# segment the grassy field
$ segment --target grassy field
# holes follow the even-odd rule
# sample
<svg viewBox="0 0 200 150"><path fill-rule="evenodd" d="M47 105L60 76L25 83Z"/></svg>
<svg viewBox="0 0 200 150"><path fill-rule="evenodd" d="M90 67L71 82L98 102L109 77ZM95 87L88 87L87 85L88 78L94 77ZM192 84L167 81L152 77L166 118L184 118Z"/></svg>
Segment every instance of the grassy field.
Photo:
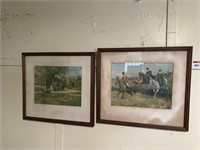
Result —
<svg viewBox="0 0 200 150"><path fill-rule="evenodd" d="M35 103L38 104L44 104L59 105L76 106L81 106L81 91L75 90L69 90L65 91L53 91L50 93L35 93Z"/></svg>
<svg viewBox="0 0 200 150"><path fill-rule="evenodd" d="M127 93L124 94L124 98L123 100L118 97L117 95L117 91L113 90L111 94L111 105L118 106L136 107L150 108L163 109L171 109L171 101L168 100L164 98L156 97L157 98L153 99L153 96L145 94L139 93L141 92L135 93L132 97ZM121 97L121 94L120 95Z"/></svg>

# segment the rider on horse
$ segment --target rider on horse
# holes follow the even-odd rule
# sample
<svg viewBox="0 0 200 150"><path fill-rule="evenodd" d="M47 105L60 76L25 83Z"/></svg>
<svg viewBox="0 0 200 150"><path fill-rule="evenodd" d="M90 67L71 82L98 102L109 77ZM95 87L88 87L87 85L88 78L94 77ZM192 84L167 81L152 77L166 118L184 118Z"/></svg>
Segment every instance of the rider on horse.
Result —
<svg viewBox="0 0 200 150"><path fill-rule="evenodd" d="M155 78L159 83L161 88L164 88L167 84L167 78L166 80L165 75L163 71L161 70L163 69L159 69L158 72L158 73Z"/></svg>
<svg viewBox="0 0 200 150"><path fill-rule="evenodd" d="M126 86L129 86L129 82L128 77L125 73L126 72L122 72L122 80Z"/></svg>

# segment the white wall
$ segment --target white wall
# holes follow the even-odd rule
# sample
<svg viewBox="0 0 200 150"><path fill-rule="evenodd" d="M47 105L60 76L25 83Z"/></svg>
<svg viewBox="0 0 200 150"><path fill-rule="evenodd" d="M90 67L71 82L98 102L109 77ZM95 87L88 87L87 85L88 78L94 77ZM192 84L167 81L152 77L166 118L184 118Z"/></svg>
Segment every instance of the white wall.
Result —
<svg viewBox="0 0 200 150"><path fill-rule="evenodd" d="M196 150L200 149L199 141L200 129L200 110L200 94L198 93L200 88L200 71L192 71L192 81L189 132L180 132L130 127L97 124L92 128L28 121L22 120L22 81L21 52L58 51L94 51L100 47L133 47L144 46L187 45L194 46L194 60L200 60L199 48L200 48L199 30L200 22L199 18L200 2L197 0L181 0L177 1L169 0L169 32L166 36L166 0L144 0L140 3L132 0L128 1L119 0L117 1L79 1L39 2L2 2L1 11L1 18L2 22L1 27L2 37L1 44L1 91L0 104L2 104L1 113L2 133L0 132L2 139L1 144L3 150L12 149L22 149L26 150L31 149L41 149L56 150L60 149L71 150L118 150L153 149L183 149Z"/></svg>
<svg viewBox="0 0 200 150"><path fill-rule="evenodd" d="M196 0L188 1L184 0L186 1L181 1L178 6L178 12L177 23L178 21L177 28L177 45L193 45L193 60L200 60L200 1ZM198 129L195 131L193 131L198 133L198 137L194 137L191 139L196 139L198 144L198 149L200 149L200 116L199 118L200 112L199 108L200 104L200 93L199 95L200 87L200 70L193 70L192 73L192 81L191 92L190 121L190 129ZM195 148L195 146L192 147Z"/></svg>
<svg viewBox="0 0 200 150"><path fill-rule="evenodd" d="M1 68L3 67L0 67L0 150L2 147L2 106L1 108L2 104L1 105L2 101L2 96L1 98L2 92L1 93L2 90L2 85L1 80L2 82ZM1 57L2 59L2 54L1 56L2 51L1 47L2 43L1 45L1 39L0 42L0 59ZM1 10L1 2L0 4L0 12ZM1 34L1 29L0 31L0 36ZM0 60L1 63L1 59Z"/></svg>

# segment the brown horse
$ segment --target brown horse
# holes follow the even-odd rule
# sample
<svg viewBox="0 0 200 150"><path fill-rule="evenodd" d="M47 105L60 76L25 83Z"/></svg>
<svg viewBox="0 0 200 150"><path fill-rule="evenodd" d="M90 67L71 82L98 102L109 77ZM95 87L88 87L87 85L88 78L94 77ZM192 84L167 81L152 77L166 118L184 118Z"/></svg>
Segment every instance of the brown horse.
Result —
<svg viewBox="0 0 200 150"><path fill-rule="evenodd" d="M132 97L133 95L133 91L132 93L129 85L129 84L123 81L118 77L120 76L117 76L115 81L117 81L114 83L118 85L118 93L117 94L119 99L121 93L122 95L121 96L121 100L125 99L124 98L124 93L127 93L131 95Z"/></svg>

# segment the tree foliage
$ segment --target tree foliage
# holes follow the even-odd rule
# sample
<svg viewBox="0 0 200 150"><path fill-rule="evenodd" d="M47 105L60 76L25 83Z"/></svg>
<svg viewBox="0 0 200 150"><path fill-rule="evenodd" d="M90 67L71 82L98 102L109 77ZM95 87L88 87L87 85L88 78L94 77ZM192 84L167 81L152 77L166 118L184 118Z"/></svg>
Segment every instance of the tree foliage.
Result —
<svg viewBox="0 0 200 150"><path fill-rule="evenodd" d="M50 91L52 86L53 88L53 90L58 91L64 90L65 87L70 88L76 88L81 87L81 77L80 75L72 76L68 76L68 74L70 71L70 67L56 66L36 66L35 69L35 85L44 86L46 87L46 91Z"/></svg>

